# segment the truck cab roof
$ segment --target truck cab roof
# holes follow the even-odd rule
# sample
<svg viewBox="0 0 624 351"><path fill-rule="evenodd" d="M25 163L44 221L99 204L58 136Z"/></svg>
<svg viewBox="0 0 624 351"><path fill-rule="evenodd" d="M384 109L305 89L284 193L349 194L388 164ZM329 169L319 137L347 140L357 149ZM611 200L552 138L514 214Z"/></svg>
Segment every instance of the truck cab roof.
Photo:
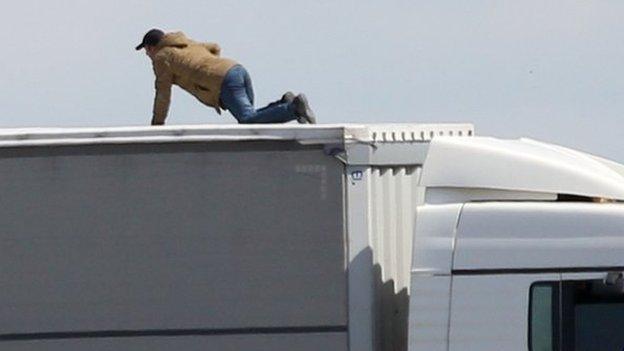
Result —
<svg viewBox="0 0 624 351"><path fill-rule="evenodd" d="M505 200L514 199L514 194L520 200L542 200L555 199L560 195L573 195L597 199L624 200L624 166L602 158L560 146L540 142L529 139L507 140L485 137L461 138L439 137L431 141L423 169L421 184L431 192L450 193L468 193L473 195L472 200L485 200L496 199Z"/></svg>

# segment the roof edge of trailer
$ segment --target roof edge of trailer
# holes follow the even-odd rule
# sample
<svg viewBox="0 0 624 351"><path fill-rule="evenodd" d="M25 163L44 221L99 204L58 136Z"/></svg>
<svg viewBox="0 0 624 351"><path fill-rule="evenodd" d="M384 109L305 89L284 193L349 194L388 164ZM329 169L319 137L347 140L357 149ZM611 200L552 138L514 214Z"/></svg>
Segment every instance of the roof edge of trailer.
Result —
<svg viewBox="0 0 624 351"><path fill-rule="evenodd" d="M304 144L365 143L397 143L426 142L437 136L474 136L473 124L465 123L431 124L405 123L404 124L360 124L278 125L177 125L153 127L149 126L72 128L12 128L0 129L0 147L14 147L68 145L109 144L156 143L235 141L294 141Z"/></svg>

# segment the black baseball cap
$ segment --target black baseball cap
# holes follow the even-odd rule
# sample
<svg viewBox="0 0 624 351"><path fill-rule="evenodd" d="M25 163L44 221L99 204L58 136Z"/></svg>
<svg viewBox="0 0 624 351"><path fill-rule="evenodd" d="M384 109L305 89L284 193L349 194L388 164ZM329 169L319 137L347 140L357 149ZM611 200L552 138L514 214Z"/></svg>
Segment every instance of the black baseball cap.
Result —
<svg viewBox="0 0 624 351"><path fill-rule="evenodd" d="M141 43L134 49L138 50L142 50L145 46L156 46L160 41L165 34L162 30L158 29L150 29L144 36Z"/></svg>

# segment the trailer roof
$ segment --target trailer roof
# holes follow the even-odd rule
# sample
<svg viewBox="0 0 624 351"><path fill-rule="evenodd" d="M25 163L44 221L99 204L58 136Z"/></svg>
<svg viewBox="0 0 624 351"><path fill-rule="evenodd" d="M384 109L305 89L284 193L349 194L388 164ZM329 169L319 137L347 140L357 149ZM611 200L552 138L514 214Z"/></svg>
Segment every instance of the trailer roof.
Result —
<svg viewBox="0 0 624 351"><path fill-rule="evenodd" d="M134 127L67 128L34 128L0 129L0 147L12 147L58 145L109 144L156 143L267 140L282 141L294 141L304 144L320 144L350 142L383 143L396 143L429 141L435 136L471 136L475 133L473 125L465 123L455 124L336 124L302 125L291 124L271 125L188 125L152 127L148 126Z"/></svg>

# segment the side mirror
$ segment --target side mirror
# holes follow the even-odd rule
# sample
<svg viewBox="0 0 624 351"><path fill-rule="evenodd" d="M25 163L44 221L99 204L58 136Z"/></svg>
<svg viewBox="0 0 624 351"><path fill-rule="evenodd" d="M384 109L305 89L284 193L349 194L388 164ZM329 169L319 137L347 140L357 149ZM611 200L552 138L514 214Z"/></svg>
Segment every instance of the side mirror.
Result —
<svg viewBox="0 0 624 351"><path fill-rule="evenodd" d="M612 288L616 290L620 293L624 293L624 272L609 272L604 280L604 284L607 286Z"/></svg>

